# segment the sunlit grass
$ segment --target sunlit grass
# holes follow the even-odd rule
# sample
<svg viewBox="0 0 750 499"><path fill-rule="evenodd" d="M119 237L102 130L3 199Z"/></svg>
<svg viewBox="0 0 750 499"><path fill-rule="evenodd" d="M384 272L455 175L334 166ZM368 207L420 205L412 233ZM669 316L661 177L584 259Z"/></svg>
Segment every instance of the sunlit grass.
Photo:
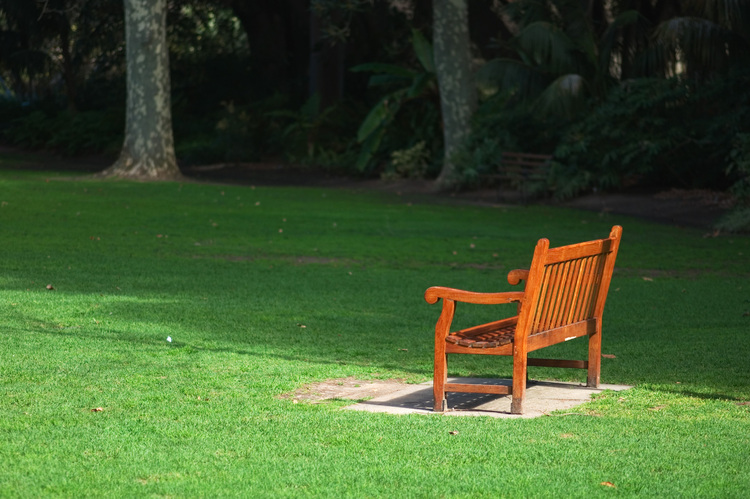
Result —
<svg viewBox="0 0 750 499"><path fill-rule="evenodd" d="M148 184L59 179L57 174L0 173L0 221L4 243L0 269L0 387L0 484L0 496L422 496L582 496L618 492L628 495L741 497L750 486L746 463L750 448L750 283L750 238L739 236L704 238L701 231L660 226L622 217L548 207L489 208L440 204L356 190L222 186L187 183ZM388 415L341 411L341 403L297 404L278 396L311 382L340 377L431 379L432 329L440 308L423 302L424 289L439 284L485 291L510 289L504 278L509 269L528 265L536 239L548 236L554 245L605 236L614 223L625 226L622 247L605 314L604 345L602 382L637 385L628 392L606 393L570 414L529 420ZM454 375L509 376L508 359L470 358L450 362ZM532 368L532 378L582 379L583 372ZM585 343L573 341L552 349L551 355L583 355ZM460 321L486 320L496 310L466 307Z"/></svg>

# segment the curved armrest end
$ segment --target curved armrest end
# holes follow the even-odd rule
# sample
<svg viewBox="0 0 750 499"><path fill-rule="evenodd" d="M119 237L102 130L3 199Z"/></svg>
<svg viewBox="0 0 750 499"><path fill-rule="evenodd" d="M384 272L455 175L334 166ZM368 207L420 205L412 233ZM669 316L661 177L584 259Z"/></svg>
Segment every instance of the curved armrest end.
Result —
<svg viewBox="0 0 750 499"><path fill-rule="evenodd" d="M424 299L430 304L434 304L441 298L445 297L447 293L443 292L448 288L440 287L429 287L425 292Z"/></svg>
<svg viewBox="0 0 750 499"><path fill-rule="evenodd" d="M521 269L517 269L509 272L507 279L510 285L518 285L521 280L528 280L529 270Z"/></svg>

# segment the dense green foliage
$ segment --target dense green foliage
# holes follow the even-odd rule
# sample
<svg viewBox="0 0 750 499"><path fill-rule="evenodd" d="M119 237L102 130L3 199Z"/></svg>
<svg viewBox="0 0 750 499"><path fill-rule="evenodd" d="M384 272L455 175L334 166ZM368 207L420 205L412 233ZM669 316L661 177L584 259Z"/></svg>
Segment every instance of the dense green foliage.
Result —
<svg viewBox="0 0 750 499"><path fill-rule="evenodd" d="M179 496L358 497L403 496L486 497L594 495L743 496L750 486L746 462L750 431L748 260L750 239L741 236L704 238L701 231L659 226L624 217L548 207L487 208L355 190L223 186L192 183L135 183L65 178L54 172L29 173L28 157L0 157L0 220L5 236L4 257L0 262L0 359L0 451L2 496ZM581 407L532 420L370 414L339 409L350 401L311 404L278 397L312 382L338 378L430 380L432 364L432 329L440 310L421 299L426 286L441 284L485 291L510 289L503 276L510 269L526 266L538 236L562 244L604 235L615 222L624 225L624 238L605 313L604 352L602 382L637 385L627 392L605 393ZM508 360L466 356L450 363L455 375L508 376L513 370ZM531 379L583 379L584 371L531 368ZM483 321L502 310L461 308L460 321ZM571 341L549 354L585 356L585 342Z"/></svg>
<svg viewBox="0 0 750 499"><path fill-rule="evenodd" d="M592 1L586 9L576 0L519 0L494 11L489 2L468 2L478 81L483 96L468 143L455 159L464 187L486 183L483 174L496 170L502 150L555 154L554 174L539 189L565 198L595 189L734 188L738 206L745 206L746 170L731 162L742 153L741 137L750 132L748 68L750 49L750 13L747 2L728 0L709 1L663 0L647 3ZM290 162L326 167L353 174L436 176L442 162L442 125L431 51L430 2L338 2L318 0L311 3L225 0L182 0L169 3L168 22L172 74L174 131L178 158L182 165L284 158ZM49 148L65 154L113 152L121 140L124 101L122 9L102 0L56 0L52 2L11 1L0 6L0 73L7 91L0 108L0 130L3 140L27 148ZM421 151L419 161L404 171L403 159L417 149ZM735 220L724 227L741 228Z"/></svg>
<svg viewBox="0 0 750 499"><path fill-rule="evenodd" d="M717 224L720 228L732 231L743 231L750 232L750 133L738 133L735 138L730 156L730 163L727 169L727 174L735 179L734 183L730 189L736 200L737 204L737 208L731 212L722 220Z"/></svg>
<svg viewBox="0 0 750 499"><path fill-rule="evenodd" d="M609 94L606 100L582 120L567 129L566 135L555 150L555 156L561 167L554 181L559 185L561 195L573 195L580 189L593 186L606 189L627 185L646 185L654 187L709 188L726 189L730 180L725 171L729 155L738 134L750 132L750 73L744 72L730 77L700 84L685 79L638 79L623 85Z"/></svg>

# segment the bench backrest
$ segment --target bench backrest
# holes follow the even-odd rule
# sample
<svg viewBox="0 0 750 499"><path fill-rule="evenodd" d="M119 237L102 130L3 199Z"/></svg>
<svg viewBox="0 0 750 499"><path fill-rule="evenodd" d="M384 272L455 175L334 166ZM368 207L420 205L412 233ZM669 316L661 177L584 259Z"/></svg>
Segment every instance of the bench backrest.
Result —
<svg viewBox="0 0 750 499"><path fill-rule="evenodd" d="M538 242L532 262L526 287L524 300L520 310L518 326L533 334L597 318L601 319L619 245L622 231L621 227L614 226L609 238L550 249L548 239L543 239Z"/></svg>
<svg viewBox="0 0 750 499"><path fill-rule="evenodd" d="M551 161L552 157L553 156L545 154L525 153L503 151L501 155L501 162L506 165L514 165L531 166L533 167L545 165Z"/></svg>

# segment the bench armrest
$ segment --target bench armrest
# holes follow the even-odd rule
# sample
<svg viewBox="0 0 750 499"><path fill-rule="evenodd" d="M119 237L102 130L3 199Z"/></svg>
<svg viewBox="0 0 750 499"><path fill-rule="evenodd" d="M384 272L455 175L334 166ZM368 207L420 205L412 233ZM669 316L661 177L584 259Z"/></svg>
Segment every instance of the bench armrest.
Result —
<svg viewBox="0 0 750 499"><path fill-rule="evenodd" d="M454 301L477 304L501 304L506 303L521 302L524 296L524 292L513 292L483 293L466 291L452 288L442 287L430 287L425 293L425 299L429 304L434 304L441 298Z"/></svg>

